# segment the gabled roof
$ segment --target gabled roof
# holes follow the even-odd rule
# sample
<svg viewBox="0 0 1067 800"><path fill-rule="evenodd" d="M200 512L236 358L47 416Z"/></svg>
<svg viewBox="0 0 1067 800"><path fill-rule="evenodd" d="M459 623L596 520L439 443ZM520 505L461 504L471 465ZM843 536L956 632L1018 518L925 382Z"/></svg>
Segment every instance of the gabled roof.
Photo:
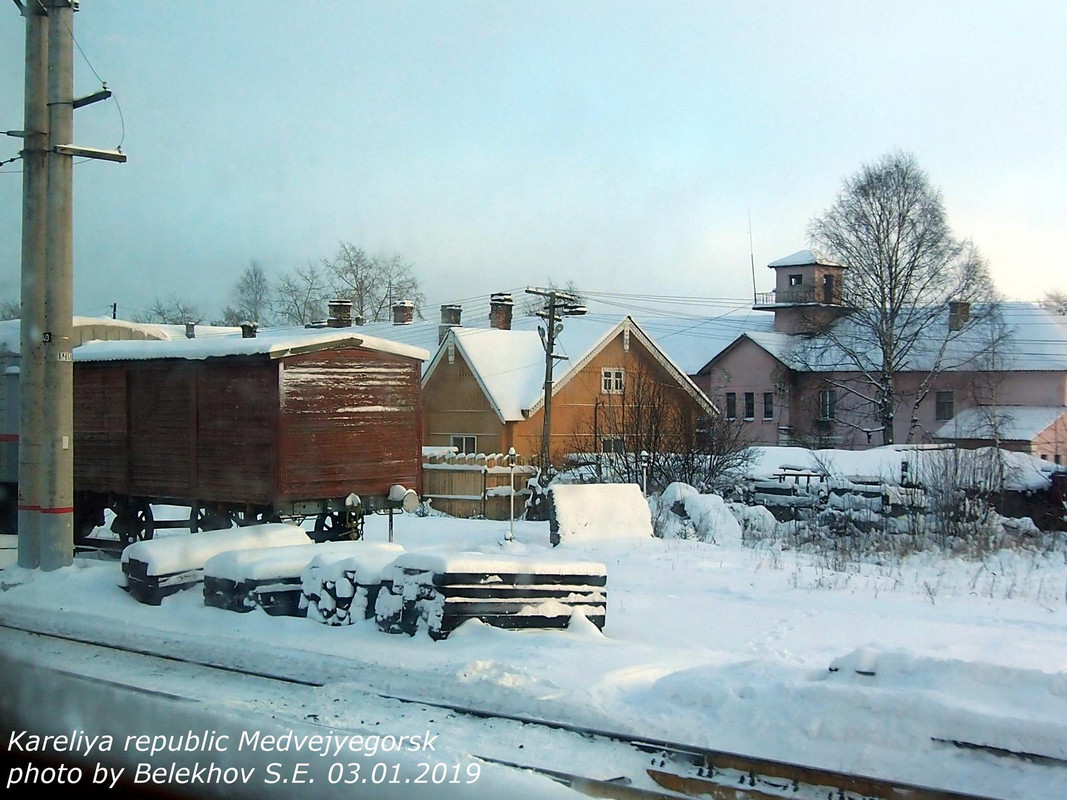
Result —
<svg viewBox="0 0 1067 800"><path fill-rule="evenodd" d="M1005 441L1031 441L1062 417L1067 414L1067 407L1060 406L1048 407L1020 406L980 406L966 409L941 426L934 434L934 439L977 439L984 440L996 438Z"/></svg>
<svg viewBox="0 0 1067 800"><path fill-rule="evenodd" d="M502 422L519 421L534 413L542 406L545 366L545 350L535 327L540 320L535 317L516 318L513 330L456 327L450 331L424 373L423 382L425 386L439 363L446 357L450 343L458 349ZM688 393L710 413L715 408L683 371L631 317L613 321L579 317L563 319L563 328L556 340L556 351L568 358L557 363L553 372L553 396L610 342L625 331L629 331L678 382Z"/></svg>
<svg viewBox="0 0 1067 800"><path fill-rule="evenodd" d="M718 352L698 370L698 374L707 374L716 362L745 342L750 342L762 349L785 366L792 367L792 363L790 359L790 349L794 344L795 336L772 331L750 331L742 334L734 339L729 345Z"/></svg>

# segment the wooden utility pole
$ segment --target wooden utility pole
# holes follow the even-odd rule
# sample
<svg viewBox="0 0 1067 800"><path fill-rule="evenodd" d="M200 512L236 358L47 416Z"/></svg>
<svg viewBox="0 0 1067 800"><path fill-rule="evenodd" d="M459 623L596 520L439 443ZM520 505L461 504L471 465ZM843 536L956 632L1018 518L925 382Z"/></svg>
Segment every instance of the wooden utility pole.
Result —
<svg viewBox="0 0 1067 800"><path fill-rule="evenodd" d="M550 477L551 463L550 437L551 431L551 412L553 380L553 368L556 360L565 360L566 356L557 355L554 351L556 337L563 327L561 318L565 316L576 316L585 314L586 310L572 293L549 289L543 289L527 287L526 293L545 297L547 301L544 310L537 314L546 321L546 330L539 328L546 353L545 376L543 392L544 400L543 407L544 413L539 480L540 486L547 486Z"/></svg>
<svg viewBox="0 0 1067 800"><path fill-rule="evenodd" d="M40 566L40 502L39 487L43 353L41 334L44 329L44 312L46 224L47 158L49 121L47 92L48 34L47 15L39 3L31 2L20 7L26 23L25 81L23 147L23 198L21 300L21 353L19 383L20 413L18 508L18 562L21 567L34 568Z"/></svg>

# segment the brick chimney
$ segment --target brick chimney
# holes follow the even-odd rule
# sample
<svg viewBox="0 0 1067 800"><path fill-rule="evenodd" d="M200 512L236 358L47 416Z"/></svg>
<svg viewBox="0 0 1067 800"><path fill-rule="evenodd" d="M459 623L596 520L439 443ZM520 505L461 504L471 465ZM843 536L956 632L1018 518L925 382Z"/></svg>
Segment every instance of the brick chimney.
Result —
<svg viewBox="0 0 1067 800"><path fill-rule="evenodd" d="M257 323L249 321L240 322L240 326L242 331L242 338L256 338L258 327Z"/></svg>
<svg viewBox="0 0 1067 800"><path fill-rule="evenodd" d="M409 300L402 300L394 303L392 307L394 325L409 325L413 323L415 306L413 302Z"/></svg>
<svg viewBox="0 0 1067 800"><path fill-rule="evenodd" d="M964 327L969 320L970 314L970 303L965 301L949 301L949 320L948 325L950 331L958 331Z"/></svg>
<svg viewBox="0 0 1067 800"><path fill-rule="evenodd" d="M510 330L512 326L513 310L513 301L511 293L496 293L491 296L490 319L490 326L495 329L504 330Z"/></svg>
<svg viewBox="0 0 1067 800"><path fill-rule="evenodd" d="M461 320L462 306L454 304L440 305L441 317L439 328L439 344L442 342L451 328L461 326Z"/></svg>
<svg viewBox="0 0 1067 800"><path fill-rule="evenodd" d="M328 301L328 315L327 326L337 328L344 328L351 327L352 323L352 300L332 299Z"/></svg>
<svg viewBox="0 0 1067 800"><path fill-rule="evenodd" d="M185 335L187 339L191 339L195 338L195 323L191 322L185 322Z"/></svg>

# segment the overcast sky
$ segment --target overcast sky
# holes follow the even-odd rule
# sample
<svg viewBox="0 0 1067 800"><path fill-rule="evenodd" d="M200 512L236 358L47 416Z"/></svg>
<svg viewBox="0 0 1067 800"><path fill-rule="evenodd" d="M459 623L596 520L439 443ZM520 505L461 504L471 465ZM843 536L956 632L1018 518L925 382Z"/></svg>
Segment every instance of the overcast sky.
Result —
<svg viewBox="0 0 1067 800"><path fill-rule="evenodd" d="M998 288L1010 298L1032 299L1051 289L1067 289L1060 239L1067 233L1067 86L1067 3L1057 2L536 2L143 2L83 0L74 31L91 63L121 101L128 164L85 163L75 170L75 312L103 314L114 300L127 318L159 296L185 297L215 315L242 269L254 258L272 275L333 253L342 239L374 252L400 253L413 263L432 305L553 280L599 291L750 299L749 215L759 291L773 288L768 262L804 247L809 220L830 205L846 176L893 149L911 151L941 191L956 235L972 238L988 259ZM0 7L0 130L22 127L24 22L11 3ZM0 170L0 299L18 298L21 177L17 161ZM116 107L110 101L76 111L76 144L114 148L123 133ZM100 83L76 53L76 92L90 94ZM19 141L0 137L0 161L18 153Z"/></svg>

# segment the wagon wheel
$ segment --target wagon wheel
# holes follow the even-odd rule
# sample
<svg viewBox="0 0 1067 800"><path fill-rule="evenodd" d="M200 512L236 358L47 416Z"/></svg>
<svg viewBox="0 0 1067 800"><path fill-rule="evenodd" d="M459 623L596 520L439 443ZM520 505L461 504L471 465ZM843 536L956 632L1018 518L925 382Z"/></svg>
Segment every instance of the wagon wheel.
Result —
<svg viewBox="0 0 1067 800"><path fill-rule="evenodd" d="M236 511L230 513L230 517L235 524L240 527L270 523L276 523L281 521L281 516L272 510L267 511Z"/></svg>
<svg viewBox="0 0 1067 800"><path fill-rule="evenodd" d="M214 507L209 506L199 505L194 510L196 530L201 531L205 531L225 529L231 527L232 522L228 514Z"/></svg>
<svg viewBox="0 0 1067 800"><path fill-rule="evenodd" d="M127 516L124 527L119 532L119 536L123 545L128 545L140 540L150 540L154 534L154 518L150 504L143 500L134 502L123 511Z"/></svg>
<svg viewBox="0 0 1067 800"><path fill-rule="evenodd" d="M314 531L312 537L316 543L331 541L338 539L344 528L344 522L341 514L334 512L326 512L318 515L315 522Z"/></svg>

